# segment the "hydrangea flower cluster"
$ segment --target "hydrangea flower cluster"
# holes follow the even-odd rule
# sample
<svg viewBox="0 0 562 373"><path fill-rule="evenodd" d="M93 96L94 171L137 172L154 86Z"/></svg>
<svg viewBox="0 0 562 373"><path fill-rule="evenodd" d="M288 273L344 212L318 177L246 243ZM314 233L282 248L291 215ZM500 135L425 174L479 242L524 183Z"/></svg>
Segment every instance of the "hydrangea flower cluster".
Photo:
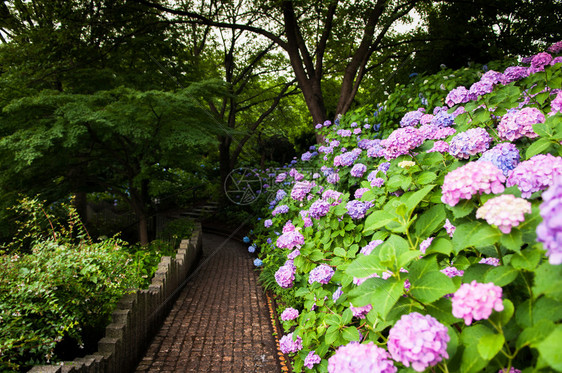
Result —
<svg viewBox="0 0 562 373"><path fill-rule="evenodd" d="M423 125L419 127L420 135L425 139L437 140L444 139L456 133L455 129L451 127L441 127L431 124L426 124L428 125Z"/></svg>
<svg viewBox="0 0 562 373"><path fill-rule="evenodd" d="M351 176L360 178L360 176L361 178L367 169L367 166L361 163L358 163L354 165L350 172Z"/></svg>
<svg viewBox="0 0 562 373"><path fill-rule="evenodd" d="M279 286L283 288L292 288L295 277L296 268L293 263L292 260L288 260L286 263L277 270L274 276Z"/></svg>
<svg viewBox="0 0 562 373"><path fill-rule="evenodd" d="M547 251L546 255L548 256L550 265L556 265L562 264L562 222L560 218L562 215L562 176L558 176L550 187L542 195L543 201L540 206L540 213L543 219L537 228L537 241L543 242L543 246Z"/></svg>
<svg viewBox="0 0 562 373"><path fill-rule="evenodd" d="M474 194L493 193L495 194L503 192L505 188L504 183L506 179L501 170L490 162L482 161L484 162L471 162L450 172L445 176L442 188L442 202L454 207L461 199L470 199Z"/></svg>
<svg viewBox="0 0 562 373"><path fill-rule="evenodd" d="M473 320L478 320L487 319L491 314L494 309L499 312L504 309L502 301L502 288L491 283L481 284L474 280L470 283L462 284L458 290L454 294L452 300L452 313L455 317L463 319L466 325L470 325Z"/></svg>
<svg viewBox="0 0 562 373"><path fill-rule="evenodd" d="M484 264L494 266L496 267L500 265L500 262L498 258L490 257L486 258L482 258L479 262L480 264Z"/></svg>
<svg viewBox="0 0 562 373"><path fill-rule="evenodd" d="M273 224L271 219L268 219L264 221L264 227L267 228L271 227L272 225Z"/></svg>
<svg viewBox="0 0 562 373"><path fill-rule="evenodd" d="M310 351L308 355L305 357L304 362L304 366L310 369L311 369L315 366L313 365L320 364L321 360L320 356L315 353L315 351Z"/></svg>
<svg viewBox="0 0 562 373"><path fill-rule="evenodd" d="M463 86L459 86L449 92L445 100L445 103L450 107L451 107L457 104L469 102L468 92L470 91Z"/></svg>
<svg viewBox="0 0 562 373"><path fill-rule="evenodd" d="M462 277L464 275L464 271L463 270L459 270L456 268L452 266L447 266L449 267L446 267L441 270L440 271L446 275L451 278L458 276Z"/></svg>
<svg viewBox="0 0 562 373"><path fill-rule="evenodd" d="M295 200L302 201L311 190L315 184L308 181L300 181L295 183L292 190L291 191L291 198Z"/></svg>
<svg viewBox="0 0 562 373"><path fill-rule="evenodd" d="M421 110L411 111L406 113L402 118L400 122L400 126L403 127L417 126L419 123L424 113L423 109Z"/></svg>
<svg viewBox="0 0 562 373"><path fill-rule="evenodd" d="M449 151L449 145L448 143L444 141L438 140L439 141L435 141L432 148L426 152L428 153L435 152L444 153L448 153Z"/></svg>
<svg viewBox="0 0 562 373"><path fill-rule="evenodd" d="M259 267L263 265L263 261L261 259L257 258L256 258L253 263L255 265L253 266Z"/></svg>
<svg viewBox="0 0 562 373"><path fill-rule="evenodd" d="M367 304L366 306L360 307L354 307L351 303L350 305L350 309L352 312L353 316L363 320L366 316L372 309L373 308L371 304Z"/></svg>
<svg viewBox="0 0 562 373"><path fill-rule="evenodd" d="M384 157L388 160L394 159L401 155L407 154L414 149L423 143L424 139L418 128L412 127L398 128L390 134L386 139L382 140L380 144L384 148L383 153Z"/></svg>
<svg viewBox="0 0 562 373"><path fill-rule="evenodd" d="M356 342L352 342L344 346L340 346L335 353L328 361L328 373L339 373L343 372L350 373L378 372L383 373L395 373L397 369L386 350L377 346L372 342L365 344L360 344Z"/></svg>
<svg viewBox="0 0 562 373"><path fill-rule="evenodd" d="M291 307L287 307L282 313L281 316L281 320L284 321L295 320L299 315L299 311Z"/></svg>
<svg viewBox="0 0 562 373"><path fill-rule="evenodd" d="M558 113L562 112L562 91L559 91L556 96L551 102L551 111L549 114L550 116L555 114Z"/></svg>
<svg viewBox="0 0 562 373"><path fill-rule="evenodd" d="M334 174L330 174L327 178L326 181L331 184L337 184L339 182L340 178L339 174L337 173L332 173Z"/></svg>
<svg viewBox="0 0 562 373"><path fill-rule="evenodd" d="M365 255L370 255L373 250L378 246L384 242L381 240L374 240L372 241L371 241L365 246L361 248L360 253L364 254Z"/></svg>
<svg viewBox="0 0 562 373"><path fill-rule="evenodd" d="M282 189L278 189L276 193L276 198L274 198L278 201L281 201L287 194L287 192L286 191Z"/></svg>
<svg viewBox="0 0 562 373"><path fill-rule="evenodd" d="M333 201L332 206L335 206L341 203L342 201L341 199L342 193L334 190L328 189L322 193L322 199L329 202L331 200Z"/></svg>
<svg viewBox="0 0 562 373"><path fill-rule="evenodd" d="M448 235L452 238L456 229L456 227L450 222L448 218L447 218L443 227L446 231Z"/></svg>
<svg viewBox="0 0 562 373"><path fill-rule="evenodd" d="M329 265L322 264L310 271L309 280L308 279L309 284L313 284L315 282L322 284L328 284L334 273L334 271Z"/></svg>
<svg viewBox="0 0 562 373"><path fill-rule="evenodd" d="M510 173L506 184L508 188L516 184L521 192L523 198L528 198L533 193L545 189L553 183L553 178L557 175L562 174L562 157L556 157L550 154L538 154L525 161L518 164Z"/></svg>
<svg viewBox="0 0 562 373"><path fill-rule="evenodd" d="M520 80L528 76L529 74L528 68L523 66L509 66L504 72L504 77L505 75L507 83Z"/></svg>
<svg viewBox="0 0 562 373"><path fill-rule="evenodd" d="M322 199L316 200L318 201L313 202L309 209L309 213L311 218L318 219L326 215L328 212L330 208L330 203Z"/></svg>
<svg viewBox="0 0 562 373"><path fill-rule="evenodd" d="M361 149L356 148L356 149L346 152L345 152L340 155L335 156L334 160L334 164L335 168L340 166L345 167L353 165L356 160L360 154L361 150Z"/></svg>
<svg viewBox="0 0 562 373"><path fill-rule="evenodd" d="M349 201L346 205L348 215L353 219L362 219L365 215L366 211L371 207L372 207L372 202L368 201L366 202L355 200L351 200L353 201Z"/></svg>
<svg viewBox="0 0 562 373"><path fill-rule="evenodd" d="M461 159L467 159L476 154L485 152L489 147L493 140L484 128L477 127L479 128L473 128L458 134L452 138L449 147L449 153L455 157Z"/></svg>
<svg viewBox="0 0 562 373"><path fill-rule="evenodd" d="M304 245L304 237L298 230L294 229L284 233L277 238L276 246L280 248L292 249L300 245Z"/></svg>
<svg viewBox="0 0 562 373"><path fill-rule="evenodd" d="M361 199L364 193L370 190L369 188L360 188L355 191L354 196L357 199Z"/></svg>
<svg viewBox="0 0 562 373"><path fill-rule="evenodd" d="M517 148L513 143L501 143L488 150L484 152L478 161L488 161L492 163L501 170L506 177L508 176L509 172L513 169L519 164L520 158L519 150Z"/></svg>
<svg viewBox="0 0 562 373"><path fill-rule="evenodd" d="M518 225L525 220L524 215L525 214L531 213L531 203L521 198L516 198L514 195L506 194L487 200L476 212L476 218L483 218L491 225L497 226L502 233L509 234L512 228Z"/></svg>
<svg viewBox="0 0 562 373"><path fill-rule="evenodd" d="M293 333L289 333L289 334L283 336L280 340L280 350L284 353L286 354L291 353L295 353L299 351L303 348L302 344L302 340L300 336L296 336L296 340L293 340Z"/></svg>
<svg viewBox="0 0 562 373"><path fill-rule="evenodd" d="M533 124L541 123L545 123L545 116L539 109L532 107L526 107L520 110L516 109L512 109L505 114L500 121L497 128L499 136L503 139L511 141L524 137L535 138L539 136L533 131Z"/></svg>
<svg viewBox="0 0 562 373"><path fill-rule="evenodd" d="M449 114L446 109L443 109L434 114L433 118L431 120L430 125L442 128L449 127L453 125L454 123L455 114Z"/></svg>
<svg viewBox="0 0 562 373"><path fill-rule="evenodd" d="M411 367L420 373L430 366L434 366L444 359L448 358L447 345L450 339L447 328L436 319L430 315L423 315L416 312L402 316L390 330L388 338L388 349L393 359L402 363L407 367Z"/></svg>
<svg viewBox="0 0 562 373"><path fill-rule="evenodd" d="M549 53L545 52L543 52L536 54L531 60L531 65L529 69L529 73L534 73L539 71L543 71L546 65L547 65L551 62L553 58L552 57Z"/></svg>

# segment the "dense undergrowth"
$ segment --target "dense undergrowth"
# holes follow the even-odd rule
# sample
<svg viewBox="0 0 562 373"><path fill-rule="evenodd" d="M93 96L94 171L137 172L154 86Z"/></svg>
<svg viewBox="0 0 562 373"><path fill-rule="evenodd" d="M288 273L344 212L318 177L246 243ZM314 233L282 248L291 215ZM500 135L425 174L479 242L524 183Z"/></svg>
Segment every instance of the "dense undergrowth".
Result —
<svg viewBox="0 0 562 373"><path fill-rule="evenodd" d="M360 108L337 120L316 126L326 140L284 169L268 171L265 176L274 181L267 193L275 197L253 229L251 252L256 248L262 284L276 292L283 306L281 317L286 334L281 338L280 348L292 357L293 371L350 372L441 371L445 372L516 371L562 371L562 255L561 251L562 175L562 71L561 42L544 52L520 62L504 61L452 71L447 69L428 77L418 76L411 85L399 87L381 106Z"/></svg>
<svg viewBox="0 0 562 373"><path fill-rule="evenodd" d="M193 223L184 219L171 223L162 233L162 239L151 242L148 246L130 245L117 237L100 239L96 242L90 237L71 206L61 206L68 211L67 219L57 219L55 214L36 199L23 199L16 208L20 228L12 241L3 248L0 257L0 371L25 371L34 365L51 363L95 352L99 338L103 337L104 329L118 300L131 289L148 287L162 256L173 255L181 238L188 237L193 229Z"/></svg>

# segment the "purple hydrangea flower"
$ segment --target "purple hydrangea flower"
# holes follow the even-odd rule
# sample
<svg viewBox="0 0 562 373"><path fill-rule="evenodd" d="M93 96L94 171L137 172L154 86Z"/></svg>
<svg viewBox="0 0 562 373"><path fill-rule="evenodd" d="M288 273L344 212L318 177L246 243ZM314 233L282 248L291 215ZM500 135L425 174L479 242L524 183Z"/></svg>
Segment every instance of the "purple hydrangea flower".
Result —
<svg viewBox="0 0 562 373"><path fill-rule="evenodd" d="M456 268L452 266L447 266L449 267L446 267L441 270L439 270L450 278L458 276L461 277L464 275L464 271L463 270L459 270Z"/></svg>
<svg viewBox="0 0 562 373"><path fill-rule="evenodd" d="M400 156L408 153L423 143L424 139L418 129L414 127L407 127L403 128L400 128L392 132L389 137L381 141L381 145L384 149L384 157L388 160L394 159Z"/></svg>
<svg viewBox="0 0 562 373"><path fill-rule="evenodd" d="M505 76L505 75L499 72L492 70L490 70L483 74L481 81L489 82L490 83L494 85L499 84L500 84L504 85L508 83L508 79Z"/></svg>
<svg viewBox="0 0 562 373"><path fill-rule="evenodd" d="M279 201L283 199L287 194L285 190L281 189L278 189L276 193L276 200Z"/></svg>
<svg viewBox="0 0 562 373"><path fill-rule="evenodd" d="M341 137L350 137L352 133L351 130L344 129L341 129L337 130L337 135Z"/></svg>
<svg viewBox="0 0 562 373"><path fill-rule="evenodd" d="M301 160L304 161L310 161L312 158L312 153L307 151L308 152L303 153L301 156Z"/></svg>
<svg viewBox="0 0 562 373"><path fill-rule="evenodd" d="M365 344L360 344L356 342L351 342L344 346L340 346L335 352L333 356L328 359L328 373L341 373L343 372L350 373L377 372L382 373L394 373L398 370L394 365L387 351L382 348L377 346L372 342Z"/></svg>
<svg viewBox="0 0 562 373"><path fill-rule="evenodd" d="M272 212L272 216L276 216L278 214L284 214L289 212L289 207L286 205L278 205Z"/></svg>
<svg viewBox="0 0 562 373"><path fill-rule="evenodd" d="M559 91L556 96L551 102L551 111L549 114L549 116L558 113L562 112L562 91Z"/></svg>
<svg viewBox="0 0 562 373"><path fill-rule="evenodd" d="M303 348L302 344L302 340L300 336L296 336L296 340L293 340L293 333L289 333L289 334L283 336L280 340L280 351L286 354L291 353L295 353L299 351Z"/></svg>
<svg viewBox="0 0 562 373"><path fill-rule="evenodd" d="M443 227L446 231L449 236L452 237L456 229L456 227L450 222L448 218L447 218L445 223Z"/></svg>
<svg viewBox="0 0 562 373"><path fill-rule="evenodd" d="M287 307L282 313L281 316L281 320L284 321L295 320L299 315L299 311L291 307Z"/></svg>
<svg viewBox="0 0 562 373"><path fill-rule="evenodd" d="M318 219L326 215L331 207L330 203L324 200L321 199L316 201L311 205L309 209L309 213L311 218Z"/></svg>
<svg viewBox="0 0 562 373"><path fill-rule="evenodd" d="M424 254L425 254L427 249L431 244L434 239L434 237L428 237L427 239L421 242L419 247L421 252Z"/></svg>
<svg viewBox="0 0 562 373"><path fill-rule="evenodd" d="M425 139L435 140L444 139L456 133L455 129L451 127L440 127L436 125L432 124L426 124L428 125L423 125L419 128L421 136Z"/></svg>
<svg viewBox="0 0 562 373"><path fill-rule="evenodd" d="M549 52L554 54L558 54L561 50L562 52L562 41L558 41L550 46L547 50Z"/></svg>
<svg viewBox="0 0 562 373"><path fill-rule="evenodd" d="M334 303L338 300L341 295L343 295L342 287L341 286L333 293L332 298L332 299Z"/></svg>
<svg viewBox="0 0 562 373"><path fill-rule="evenodd" d="M300 250L297 248L295 248L292 252L287 255L287 259L292 260L293 260L298 256L300 255Z"/></svg>
<svg viewBox="0 0 562 373"><path fill-rule="evenodd" d="M295 200L302 201L303 201L306 196L311 190L314 185L315 184L308 181L300 181L295 183L291 192L291 198Z"/></svg>
<svg viewBox="0 0 562 373"><path fill-rule="evenodd" d="M371 241L365 246L361 248L360 253L364 254L365 255L370 255L373 250L378 246L384 242L381 240L374 240L372 241Z"/></svg>
<svg viewBox="0 0 562 373"><path fill-rule="evenodd" d="M339 204L342 202L341 197L342 193L329 189L322 193L322 199L329 202L331 201L329 200L333 201L332 205L334 206Z"/></svg>
<svg viewBox="0 0 562 373"><path fill-rule="evenodd" d="M377 168L378 171L381 171L386 174L386 173L390 167L390 162L381 162Z"/></svg>
<svg viewBox="0 0 562 373"><path fill-rule="evenodd" d="M479 127L470 129L465 132L462 132L453 137L449 145L449 153L455 157L461 159L467 159L476 154L485 152L493 140L484 128Z"/></svg>
<svg viewBox="0 0 562 373"><path fill-rule="evenodd" d="M465 103L469 101L468 94L468 88L467 90L465 86L460 86L450 91L445 100L445 103L450 107L460 103Z"/></svg>
<svg viewBox="0 0 562 373"><path fill-rule="evenodd" d="M354 165L350 172L351 176L360 178L360 176L361 178L367 169L367 166L361 163L358 163Z"/></svg>
<svg viewBox="0 0 562 373"><path fill-rule="evenodd" d="M562 215L562 176L557 176L552 184L542 195L543 201L540 206L540 213L543 219L537 228L537 240L543 243L543 247L546 249L550 264L555 265L562 264L562 222L560 218Z"/></svg>
<svg viewBox="0 0 562 373"><path fill-rule="evenodd" d="M453 125L455 116L453 114L449 114L446 110L441 110L435 114L430 123L430 125L436 126L439 127L449 127Z"/></svg>
<svg viewBox="0 0 562 373"><path fill-rule="evenodd" d="M405 315L403 315L389 331L387 347L393 359L402 363L407 367L411 367L420 373L429 367L434 366L444 359L448 359L447 344L450 339L447 328L436 319L430 315L424 315L415 312Z"/></svg>
<svg viewBox="0 0 562 373"><path fill-rule="evenodd" d="M494 266L496 267L500 265L500 262L498 258L490 257L486 258L482 258L479 262L480 264L484 264Z"/></svg>
<svg viewBox="0 0 562 373"><path fill-rule="evenodd" d="M487 319L491 314L494 309L500 313L504 308L502 301L502 288L491 283L483 284L473 280L470 284L464 283L454 294L452 300L452 313L455 317L463 319L466 325L470 325L473 320L478 320Z"/></svg>
<svg viewBox="0 0 562 373"><path fill-rule="evenodd" d="M521 198L517 198L513 195L509 194L505 194L488 200L476 211L476 218L483 218L491 225L497 226L502 233L509 234L512 228L518 225L525 220L524 214L531 213L531 203Z"/></svg>
<svg viewBox="0 0 562 373"><path fill-rule="evenodd" d="M528 198L533 193L545 189L553 183L553 178L557 175L562 174L562 157L556 157L550 154L538 154L525 161L518 164L509 174L506 185L509 187L517 185L521 193L523 198Z"/></svg>
<svg viewBox="0 0 562 373"><path fill-rule="evenodd" d="M501 143L488 150L484 152L478 161L488 161L492 163L501 170L506 178L510 171L516 167L520 160L520 156L519 151L516 146L512 143Z"/></svg>
<svg viewBox="0 0 562 373"><path fill-rule="evenodd" d="M510 82L521 80L529 75L528 68L523 66L512 66L507 68L504 72L504 75L509 83Z"/></svg>
<svg viewBox="0 0 562 373"><path fill-rule="evenodd" d="M417 109L419 110L409 112L404 115L400 122L400 126L402 127L406 127L415 126L419 124L420 120L424 113L423 109Z"/></svg>
<svg viewBox="0 0 562 373"><path fill-rule="evenodd" d="M353 219L362 219L365 215L366 211L372 206L372 202L366 202L355 200L351 200L353 201L349 201L346 205L348 215Z"/></svg>
<svg viewBox="0 0 562 373"><path fill-rule="evenodd" d="M308 279L309 284L313 284L315 282L322 284L327 284L330 280L334 273L334 271L329 265L322 264L310 271L309 280Z"/></svg>
<svg viewBox="0 0 562 373"><path fill-rule="evenodd" d="M505 114L500 121L497 128L499 136L503 139L511 141L518 139L522 137L535 138L539 136L533 131L533 124L541 123L545 123L545 116L539 109L532 107L526 107L520 110L512 109Z"/></svg>
<svg viewBox="0 0 562 373"><path fill-rule="evenodd" d="M285 232L277 238L276 246L280 248L292 249L300 245L304 245L304 236L297 230L293 230L291 231Z"/></svg>
<svg viewBox="0 0 562 373"><path fill-rule="evenodd" d="M384 149L381 145L379 141L377 144L373 144L372 146L367 149L367 156L371 158L375 158L382 157L384 154Z"/></svg>
<svg viewBox="0 0 562 373"><path fill-rule="evenodd" d="M274 276L278 285L284 288L290 288L293 286L293 282L295 278L296 267L294 265L292 261L288 261L277 270Z"/></svg>
<svg viewBox="0 0 562 373"><path fill-rule="evenodd" d="M350 305L350 310L351 310L354 317L356 317L360 319L365 319L366 316L372 309L373 308L371 304L367 304L366 306L360 307L354 307L351 303Z"/></svg>
<svg viewBox="0 0 562 373"><path fill-rule="evenodd" d="M308 368L311 369L315 366L314 365L318 364L322 361L321 360L320 356L315 353L315 351L310 351L308 355L305 358L304 363L303 365Z"/></svg>
<svg viewBox="0 0 562 373"><path fill-rule="evenodd" d="M360 188L356 190L354 194L355 199L361 199L364 193L370 190L369 188Z"/></svg>
<svg viewBox="0 0 562 373"><path fill-rule="evenodd" d="M553 66L558 63L562 63L562 56L558 56L558 57L553 58L551 62L550 63L551 66Z"/></svg>
<svg viewBox="0 0 562 373"><path fill-rule="evenodd" d="M337 173L332 173L334 174L330 174L327 178L326 181L331 184L337 184L339 182L340 178L339 174Z"/></svg>
<svg viewBox="0 0 562 373"><path fill-rule="evenodd" d="M471 199L473 195L486 193L487 194L492 193L497 194L503 192L505 188L503 183L506 179L501 170L490 162L482 161L484 162L471 162L450 172L445 176L442 188L442 202L454 207L461 199Z"/></svg>
<svg viewBox="0 0 562 373"><path fill-rule="evenodd" d="M439 140L438 140L436 141L435 141L433 146L429 151L428 149L427 153L435 152L439 152L443 154L449 152L449 145L447 142Z"/></svg>
<svg viewBox="0 0 562 373"><path fill-rule="evenodd" d="M487 81L480 81L473 84L472 85L469 90L468 96L471 101L476 100L479 98L477 97L484 95L493 91L494 86L491 82Z"/></svg>
<svg viewBox="0 0 562 373"><path fill-rule="evenodd" d="M552 59L552 57L549 53L545 52L541 52L532 57L531 62L531 66L530 70L532 73L535 72L544 70L544 67L550 63Z"/></svg>

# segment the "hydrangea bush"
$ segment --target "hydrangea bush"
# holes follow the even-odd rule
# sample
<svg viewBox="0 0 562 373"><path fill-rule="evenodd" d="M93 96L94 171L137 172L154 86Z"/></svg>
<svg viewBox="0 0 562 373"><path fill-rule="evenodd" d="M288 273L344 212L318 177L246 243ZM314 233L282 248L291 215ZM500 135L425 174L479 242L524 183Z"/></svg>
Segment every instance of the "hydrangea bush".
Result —
<svg viewBox="0 0 562 373"><path fill-rule="evenodd" d="M285 335L281 339L282 349L292 357L292 369L297 372L430 371L456 372L505 371L562 371L562 219L562 103L562 62L556 55L562 48L552 48L525 61L485 71L473 67L454 72L447 69L429 78L420 77L409 87L401 87L371 114L366 106L335 120L316 125L326 142L301 159L290 164L270 192L275 195L264 214L266 223L257 224L252 237L263 263L259 277L281 297Z"/></svg>

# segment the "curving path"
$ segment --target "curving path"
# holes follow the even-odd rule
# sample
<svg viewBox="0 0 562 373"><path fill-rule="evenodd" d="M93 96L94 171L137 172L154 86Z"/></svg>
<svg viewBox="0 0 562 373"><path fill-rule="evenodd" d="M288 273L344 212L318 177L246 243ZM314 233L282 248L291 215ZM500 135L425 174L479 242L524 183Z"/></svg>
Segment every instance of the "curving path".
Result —
<svg viewBox="0 0 562 373"><path fill-rule="evenodd" d="M262 288L257 282L257 275L245 245L218 235L203 233L203 257L201 267L181 292L171 311L135 371L138 372L257 372L270 373L281 372L268 304Z"/></svg>

